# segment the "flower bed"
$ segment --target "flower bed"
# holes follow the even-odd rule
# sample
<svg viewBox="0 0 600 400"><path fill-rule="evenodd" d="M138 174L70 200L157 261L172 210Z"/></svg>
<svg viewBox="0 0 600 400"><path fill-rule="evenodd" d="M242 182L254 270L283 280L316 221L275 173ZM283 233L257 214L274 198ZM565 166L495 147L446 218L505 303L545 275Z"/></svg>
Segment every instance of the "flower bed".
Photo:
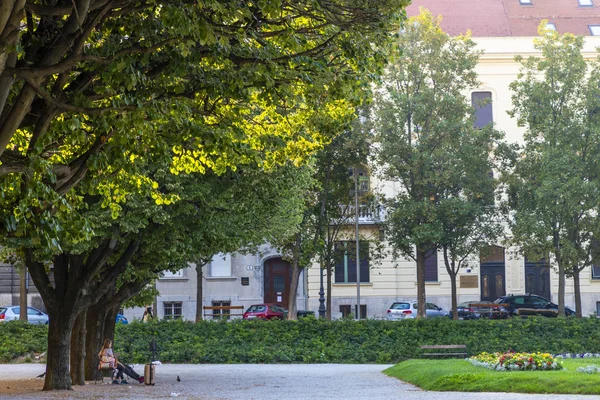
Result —
<svg viewBox="0 0 600 400"><path fill-rule="evenodd" d="M476 356L471 357L467 360L474 365L500 371L525 370L558 370L563 368L561 360L553 357L550 353L517 353L512 351L504 353L482 353Z"/></svg>

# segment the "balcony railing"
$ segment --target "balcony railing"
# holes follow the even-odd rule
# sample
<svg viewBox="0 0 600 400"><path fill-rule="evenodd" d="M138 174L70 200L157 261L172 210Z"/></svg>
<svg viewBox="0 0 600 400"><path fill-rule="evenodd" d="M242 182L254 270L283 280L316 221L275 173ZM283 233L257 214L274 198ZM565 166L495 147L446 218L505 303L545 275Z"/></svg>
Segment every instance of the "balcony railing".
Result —
<svg viewBox="0 0 600 400"><path fill-rule="evenodd" d="M385 210L383 205L359 205L358 212L358 220L359 224L375 224L383 222L385 219ZM355 206L351 205L341 205L339 206L343 216L343 223L351 224L355 222Z"/></svg>

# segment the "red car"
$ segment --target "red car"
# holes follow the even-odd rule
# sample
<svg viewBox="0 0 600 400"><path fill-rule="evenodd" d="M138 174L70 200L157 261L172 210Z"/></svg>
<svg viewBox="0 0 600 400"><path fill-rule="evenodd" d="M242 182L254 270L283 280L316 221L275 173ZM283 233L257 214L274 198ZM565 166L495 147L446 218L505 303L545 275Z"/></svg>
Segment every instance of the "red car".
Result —
<svg viewBox="0 0 600 400"><path fill-rule="evenodd" d="M243 315L243 319L262 319L266 320L279 319L283 319L287 318L288 310L280 305L272 303L265 303L261 304L251 305L246 311Z"/></svg>

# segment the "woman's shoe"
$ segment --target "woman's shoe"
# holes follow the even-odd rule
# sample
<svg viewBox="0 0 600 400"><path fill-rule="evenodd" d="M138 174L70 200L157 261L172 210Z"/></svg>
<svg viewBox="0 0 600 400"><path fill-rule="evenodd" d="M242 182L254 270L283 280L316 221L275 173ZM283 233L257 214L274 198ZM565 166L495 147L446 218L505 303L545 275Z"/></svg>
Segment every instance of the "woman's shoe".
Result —
<svg viewBox="0 0 600 400"><path fill-rule="evenodd" d="M122 379L121 384L127 384L129 383L125 380L123 380Z"/></svg>
<svg viewBox="0 0 600 400"><path fill-rule="evenodd" d="M115 379L115 380L112 381L112 384L119 384L119 381Z"/></svg>
<svg viewBox="0 0 600 400"><path fill-rule="evenodd" d="M140 378L138 380L140 384L143 384L144 382L144 376L140 376Z"/></svg>

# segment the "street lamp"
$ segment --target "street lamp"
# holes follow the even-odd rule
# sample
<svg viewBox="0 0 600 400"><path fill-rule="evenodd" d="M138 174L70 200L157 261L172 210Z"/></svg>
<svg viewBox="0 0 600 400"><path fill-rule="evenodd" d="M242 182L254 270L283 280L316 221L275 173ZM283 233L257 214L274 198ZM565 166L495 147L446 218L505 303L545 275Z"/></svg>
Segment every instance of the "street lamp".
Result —
<svg viewBox="0 0 600 400"><path fill-rule="evenodd" d="M320 318L325 318L326 310L325 305L324 288L324 284L323 269L321 266L320 271L320 281L319 300L319 304L318 313Z"/></svg>
<svg viewBox="0 0 600 400"><path fill-rule="evenodd" d="M357 294L356 319L360 321L360 260L359 237L359 208L358 195L359 197L358 188L358 168L354 167L354 173L355 213L355 230L356 252L356 276Z"/></svg>

